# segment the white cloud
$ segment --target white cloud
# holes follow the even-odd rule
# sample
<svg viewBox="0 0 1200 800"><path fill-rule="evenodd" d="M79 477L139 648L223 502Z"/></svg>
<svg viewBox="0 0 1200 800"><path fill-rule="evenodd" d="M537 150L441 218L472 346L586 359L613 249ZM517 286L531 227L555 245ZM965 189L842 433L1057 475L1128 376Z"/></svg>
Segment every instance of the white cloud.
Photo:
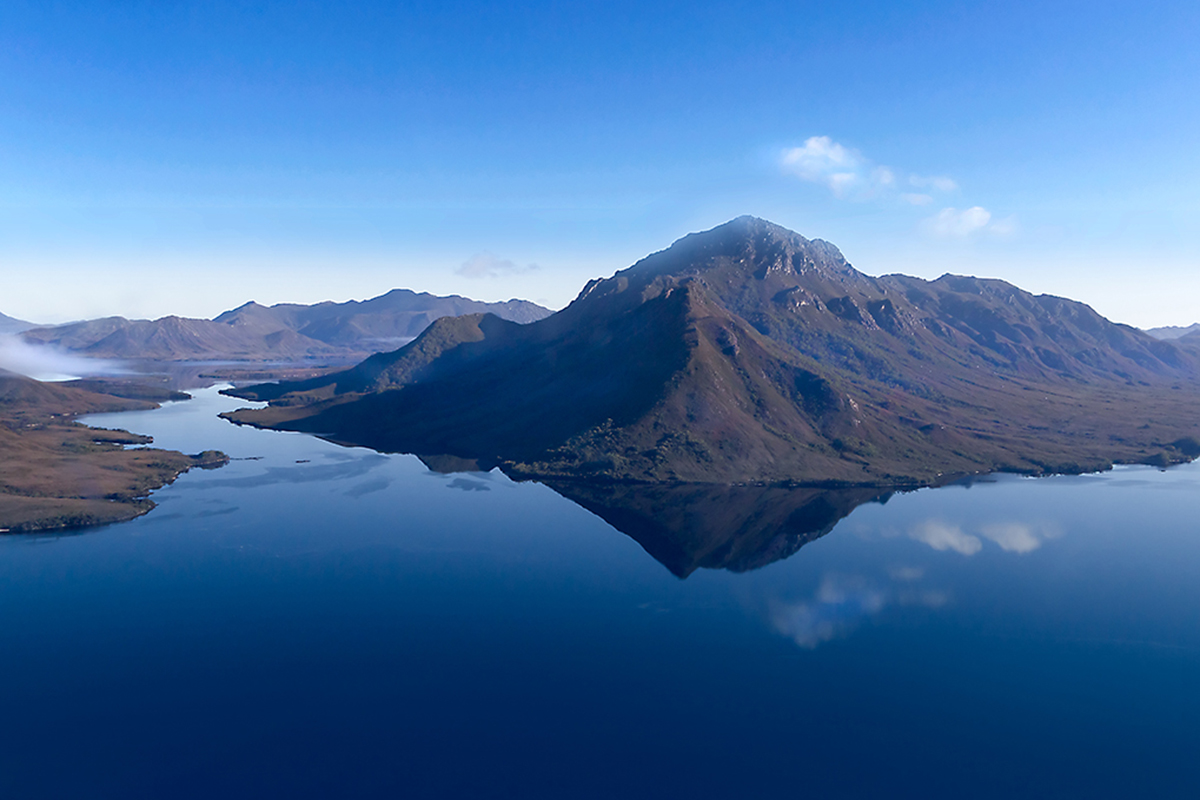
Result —
<svg viewBox="0 0 1200 800"><path fill-rule="evenodd" d="M952 550L966 556L974 555L983 547L980 539L972 535L964 533L960 527L935 520L929 520L915 527L909 531L910 538L923 543L938 551Z"/></svg>
<svg viewBox="0 0 1200 800"><path fill-rule="evenodd" d="M829 136L815 136L807 139L802 146L785 149L780 157L783 168L804 180L825 185L839 198L848 198L854 196L870 196L881 189L893 186L896 182L895 174L890 168L873 165L857 151L835 142Z"/></svg>
<svg viewBox="0 0 1200 800"><path fill-rule="evenodd" d="M895 198L901 182L892 168L874 163L856 150L836 142L828 136L814 136L806 139L803 146L784 149L779 160L783 169L804 180L827 186L837 198L861 200L882 197ZM923 192L905 192L899 194L899 200L912 205L926 205L935 202L931 192L945 193L958 190L958 183L948 176L924 176L913 174L907 178L907 185L927 190Z"/></svg>
<svg viewBox="0 0 1200 800"><path fill-rule="evenodd" d="M909 174L906 182L900 179L892 168L874 163L856 150L836 142L828 136L811 136L801 146L784 149L780 156L780 166L786 171L803 180L826 186L836 198L852 200L884 200L920 207L933 205L940 195L958 191L959 183L949 176ZM983 232L996 236L1005 236L1017 232L1017 222L1014 216L994 220L991 211L977 205L962 209L948 207L921 222L921 227L931 235L942 238L965 238ZM913 187L923 191L901 191Z"/></svg>
<svg viewBox="0 0 1200 800"><path fill-rule="evenodd" d="M952 192L958 189L958 183L953 179L946 176L920 176L915 174L910 176L909 182L913 187L932 189L945 193Z"/></svg>
<svg viewBox="0 0 1200 800"><path fill-rule="evenodd" d="M851 173L836 173L828 176L827 183L834 194L840 198L848 195L850 191L859 181L858 175Z"/></svg>
<svg viewBox="0 0 1200 800"><path fill-rule="evenodd" d="M892 186L896 183L894 172L890 169L886 167L876 167L871 174L872 179L877 185L884 186Z"/></svg>
<svg viewBox="0 0 1200 800"><path fill-rule="evenodd" d="M470 278L493 278L510 275L525 273L538 270L538 265L532 264L521 266L508 259L502 259L491 253L485 251L472 256L456 270L457 274Z"/></svg>
<svg viewBox="0 0 1200 800"><path fill-rule="evenodd" d="M980 206L975 206L970 208L959 210L952 207L944 209L937 214L925 220L924 224L927 231L936 236L948 238L964 238L987 229L992 216L990 212Z"/></svg>
<svg viewBox="0 0 1200 800"><path fill-rule="evenodd" d="M786 149L783 154L782 164L803 179L821 183L834 173L856 172L862 164L862 159L857 153L835 142L829 136L814 136L807 139L803 146Z"/></svg>

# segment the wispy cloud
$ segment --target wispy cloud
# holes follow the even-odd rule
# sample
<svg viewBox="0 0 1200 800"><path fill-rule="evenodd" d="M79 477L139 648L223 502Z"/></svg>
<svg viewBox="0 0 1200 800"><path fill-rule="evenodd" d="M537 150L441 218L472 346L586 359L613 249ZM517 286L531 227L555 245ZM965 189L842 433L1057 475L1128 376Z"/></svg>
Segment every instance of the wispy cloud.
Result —
<svg viewBox="0 0 1200 800"><path fill-rule="evenodd" d="M965 238L982 233L988 233L996 235L1005 235L1014 232L1016 228L1016 221L1014 217L1009 217L1002 220L993 220L991 212L979 205L961 210L951 207L946 208L924 221L924 228L930 234L940 238Z"/></svg>
<svg viewBox="0 0 1200 800"><path fill-rule="evenodd" d="M933 234L942 237L965 237L982 230L986 228L991 219L991 213L981 206L976 206L961 210L952 207L943 209L937 214L926 220L926 227Z"/></svg>
<svg viewBox="0 0 1200 800"><path fill-rule="evenodd" d="M952 178L945 176L922 176L914 174L909 176L909 184L917 188L932 189L946 193L955 191L959 188L957 182Z"/></svg>
<svg viewBox="0 0 1200 800"><path fill-rule="evenodd" d="M837 197L844 197L863 180L867 163L859 153L836 142L827 136L814 136L807 139L802 146L785 149L782 155L782 165L787 170L804 180L826 185Z"/></svg>
<svg viewBox="0 0 1200 800"><path fill-rule="evenodd" d="M531 272L541 268L536 264L520 265L508 259L502 259L490 252L485 251L472 256L456 270L457 274L470 278L494 278Z"/></svg>
<svg viewBox="0 0 1200 800"><path fill-rule="evenodd" d="M881 200L921 207L947 202L947 195L959 192L959 184L954 178L944 175L924 175L909 173L905 179L897 178L897 171L891 167L877 164L857 150L835 141L830 136L815 136L807 138L802 145L783 149L780 155L780 165L783 170L805 181L825 186L839 199L860 201ZM922 228L929 234L939 238L966 238L982 233L1005 236L1017 230L1016 217L994 220L992 212L977 204L963 209L948 206L922 222Z"/></svg>
<svg viewBox="0 0 1200 800"><path fill-rule="evenodd" d="M900 196L903 201L911 205L920 206L928 205L934 203L934 198L930 195L922 193L902 193Z"/></svg>
<svg viewBox="0 0 1200 800"><path fill-rule="evenodd" d="M901 187L901 181L893 168L875 163L857 150L839 143L826 136L812 136L800 146L783 149L780 158L781 167L786 171L806 181L826 185L838 198L859 200L887 196L894 197ZM922 176L913 174L908 177L906 185L926 190L922 193L906 192L900 194L900 199L910 204L921 205L933 202L933 198L928 192L948 193L957 190L957 184L953 179L943 176Z"/></svg>

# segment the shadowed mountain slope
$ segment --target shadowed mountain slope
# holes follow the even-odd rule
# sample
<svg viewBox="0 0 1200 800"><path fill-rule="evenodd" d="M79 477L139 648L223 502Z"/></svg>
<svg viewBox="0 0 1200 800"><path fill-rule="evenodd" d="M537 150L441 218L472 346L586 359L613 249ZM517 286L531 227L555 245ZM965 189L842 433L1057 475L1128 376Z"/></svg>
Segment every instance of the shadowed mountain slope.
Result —
<svg viewBox="0 0 1200 800"><path fill-rule="evenodd" d="M487 315L438 320L411 345L367 360L353 369L305 382L249 387L236 395L272 401L271 408L230 414L236 422L311 431L383 449L489 459L516 475L621 480L905 485L931 482L946 474L1006 469L1028 472L1094 470L1115 461L1172 461L1184 459L1200 426L1194 354L1130 327L1111 323L1080 302L1026 293L1006 283L947 275L933 282L897 275L872 278L852 268L833 245L745 216L705 233L691 235L608 279L591 281L569 307L545 320L520 327Z"/></svg>
<svg viewBox="0 0 1200 800"><path fill-rule="evenodd" d="M252 302L208 320L170 316L155 320L129 320L119 316L24 331L23 338L31 343L51 345L87 356L110 358L170 360L287 360L315 358L353 358L410 341L438 317L485 311L522 323L546 317L551 311L525 301L513 300L502 303L484 303L456 296L441 297L399 289L371 300L311 305L284 304L268 307Z"/></svg>

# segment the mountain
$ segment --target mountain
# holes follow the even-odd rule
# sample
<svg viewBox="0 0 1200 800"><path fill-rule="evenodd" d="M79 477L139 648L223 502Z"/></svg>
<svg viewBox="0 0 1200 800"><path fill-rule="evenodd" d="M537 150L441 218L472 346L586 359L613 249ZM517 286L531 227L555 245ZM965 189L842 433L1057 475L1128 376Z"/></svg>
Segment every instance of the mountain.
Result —
<svg viewBox="0 0 1200 800"><path fill-rule="evenodd" d="M1146 329L1146 333L1160 340L1177 340L1190 335L1200 334L1200 323L1195 323L1189 326L1168 326Z"/></svg>
<svg viewBox="0 0 1200 800"><path fill-rule="evenodd" d="M35 325L0 313L0 334L14 334L35 327Z"/></svg>
<svg viewBox="0 0 1200 800"><path fill-rule="evenodd" d="M854 269L831 243L801 236L764 220L743 217L704 233L693 234L609 278L590 282L568 308L523 327L486 314L438 320L410 345L371 357L352 369L307 381L255 386L230 393L271 402L270 408L228 414L236 422L321 433L335 440L397 451L460 456L500 464L512 475L550 479L723 483L780 482L833 485L925 485L949 475L999 470L1030 472L1100 470L1115 461L1170 463L1200 454L1199 360L1190 351L1105 319L1084 304L1052 296L1035 296L1002 281L947 275L932 282L896 274L873 278Z"/></svg>
<svg viewBox="0 0 1200 800"><path fill-rule="evenodd" d="M527 301L513 300L501 303L485 303L456 296L444 297L398 289L371 300L311 305L282 304L268 307L252 302L208 320L170 316L155 320L129 320L119 316L24 331L23 336L30 343L53 346L88 356L123 359L184 360L261 360L352 359L411 340L436 318L456 314L487 312L517 322L528 322L550 315L550 311Z"/></svg>

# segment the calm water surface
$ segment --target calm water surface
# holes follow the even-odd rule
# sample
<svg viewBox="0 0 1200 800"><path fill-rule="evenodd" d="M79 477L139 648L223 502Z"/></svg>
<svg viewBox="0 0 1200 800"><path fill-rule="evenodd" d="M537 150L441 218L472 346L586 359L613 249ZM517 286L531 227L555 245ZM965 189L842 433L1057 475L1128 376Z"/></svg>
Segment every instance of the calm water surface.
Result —
<svg viewBox="0 0 1200 800"><path fill-rule="evenodd" d="M1198 797L1200 789L1200 468L1122 468L1103 475L993 481L904 494L859 506L831 532L793 554L749 571L699 568L682 580L604 520L540 484L511 482L498 472L440 474L413 457L346 449L303 435L239 429L215 418L217 411L246 404L206 392L156 411L94 417L89 422L152 434L160 446L192 452L216 446L239 459L221 470L189 473L155 495L159 508L141 520L70 536L0 539L0 798L510 797L514 798L1071 797Z"/></svg>

